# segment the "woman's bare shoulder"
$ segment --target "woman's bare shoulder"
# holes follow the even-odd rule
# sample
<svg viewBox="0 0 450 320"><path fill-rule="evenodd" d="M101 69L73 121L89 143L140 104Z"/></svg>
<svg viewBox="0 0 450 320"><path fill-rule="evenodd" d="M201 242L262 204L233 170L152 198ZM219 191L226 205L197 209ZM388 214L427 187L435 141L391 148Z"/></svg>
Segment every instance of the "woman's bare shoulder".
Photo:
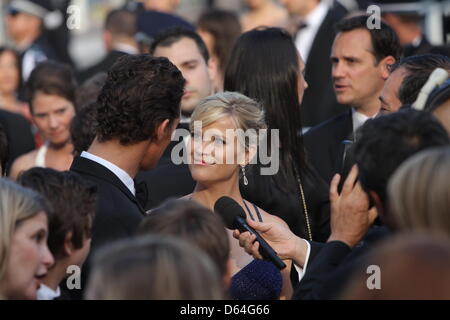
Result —
<svg viewBox="0 0 450 320"><path fill-rule="evenodd" d="M11 167L10 176L12 178L15 180L21 172L29 169L35 166L35 161L37 153L37 150L34 150L30 152L20 156L14 161Z"/></svg>
<svg viewBox="0 0 450 320"><path fill-rule="evenodd" d="M192 193L190 194L188 194L177 199L180 200L192 200Z"/></svg>

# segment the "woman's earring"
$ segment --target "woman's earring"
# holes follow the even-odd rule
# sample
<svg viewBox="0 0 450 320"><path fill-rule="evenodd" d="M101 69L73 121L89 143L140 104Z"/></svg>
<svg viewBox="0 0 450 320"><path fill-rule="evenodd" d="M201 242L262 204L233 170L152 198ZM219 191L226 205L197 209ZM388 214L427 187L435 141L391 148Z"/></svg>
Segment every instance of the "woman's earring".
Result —
<svg viewBox="0 0 450 320"><path fill-rule="evenodd" d="M248 184L248 180L245 173L245 166L243 165L241 165L241 168L243 176L244 185L247 186Z"/></svg>

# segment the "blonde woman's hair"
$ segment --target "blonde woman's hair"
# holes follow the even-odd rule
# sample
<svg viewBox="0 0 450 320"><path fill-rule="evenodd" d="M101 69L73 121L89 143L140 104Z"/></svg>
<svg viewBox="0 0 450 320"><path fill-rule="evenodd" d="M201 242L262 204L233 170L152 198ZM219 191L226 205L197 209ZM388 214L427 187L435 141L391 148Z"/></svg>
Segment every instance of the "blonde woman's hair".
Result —
<svg viewBox="0 0 450 320"><path fill-rule="evenodd" d="M170 236L159 234L152 234L129 240L122 240L100 250L94 257L92 273L88 284L86 298L96 300L219 300L224 298L223 282L215 265L209 257L199 249L183 240Z"/></svg>
<svg viewBox="0 0 450 320"><path fill-rule="evenodd" d="M399 167L390 180L388 186L388 196L391 213L394 223L398 228L450 236L450 147L436 149L426 150L412 157Z"/></svg>
<svg viewBox="0 0 450 320"><path fill-rule="evenodd" d="M43 198L33 190L22 187L15 183L4 178L0 178L0 281L2 280L5 273L13 235L16 229L23 221L28 219L43 211L43 212L47 213L48 210Z"/></svg>
<svg viewBox="0 0 450 320"><path fill-rule="evenodd" d="M204 98L195 109L191 117L190 130L194 132L194 124L197 120L202 122L202 127L205 127L225 117L230 117L235 125L236 129L241 129L244 131L251 129L258 130L267 128L265 121L264 113L261 107L258 103L244 95L237 92L221 92L208 97ZM249 141L245 140L245 148L249 149Z"/></svg>

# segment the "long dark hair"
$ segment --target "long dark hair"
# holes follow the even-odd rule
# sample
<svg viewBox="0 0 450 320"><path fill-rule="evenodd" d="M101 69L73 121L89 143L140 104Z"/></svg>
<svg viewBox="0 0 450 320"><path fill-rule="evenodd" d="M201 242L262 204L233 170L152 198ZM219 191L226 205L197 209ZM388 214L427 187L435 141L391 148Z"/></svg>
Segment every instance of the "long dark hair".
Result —
<svg viewBox="0 0 450 320"><path fill-rule="evenodd" d="M298 82L300 76L299 55L292 38L287 31L279 28L258 28L242 34L238 39L235 45L225 72L224 91L237 91L261 103L265 111L268 129L279 129L280 145L280 172L275 177L277 184L284 189L287 184L291 188L294 184L285 182L294 180L297 172L301 177L306 171L302 132L302 125L300 105L298 90Z"/></svg>

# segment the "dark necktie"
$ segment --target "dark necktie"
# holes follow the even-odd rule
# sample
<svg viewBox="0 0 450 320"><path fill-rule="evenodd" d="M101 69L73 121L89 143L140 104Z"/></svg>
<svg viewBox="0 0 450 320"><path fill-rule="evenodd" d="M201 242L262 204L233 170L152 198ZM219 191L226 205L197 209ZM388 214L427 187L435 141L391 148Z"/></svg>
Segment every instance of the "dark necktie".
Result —
<svg viewBox="0 0 450 320"><path fill-rule="evenodd" d="M294 39L296 39L300 31L308 27L308 24L303 21L300 21L296 26L296 31L294 37Z"/></svg>

